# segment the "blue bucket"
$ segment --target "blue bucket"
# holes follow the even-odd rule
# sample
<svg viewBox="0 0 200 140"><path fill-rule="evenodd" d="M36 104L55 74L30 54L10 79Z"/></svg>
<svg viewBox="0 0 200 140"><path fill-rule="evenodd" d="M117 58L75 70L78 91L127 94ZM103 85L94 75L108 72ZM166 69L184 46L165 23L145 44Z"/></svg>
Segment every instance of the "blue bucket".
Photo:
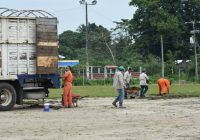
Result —
<svg viewBox="0 0 200 140"><path fill-rule="evenodd" d="M50 104L49 103L45 103L44 106L44 112L49 112L50 110Z"/></svg>

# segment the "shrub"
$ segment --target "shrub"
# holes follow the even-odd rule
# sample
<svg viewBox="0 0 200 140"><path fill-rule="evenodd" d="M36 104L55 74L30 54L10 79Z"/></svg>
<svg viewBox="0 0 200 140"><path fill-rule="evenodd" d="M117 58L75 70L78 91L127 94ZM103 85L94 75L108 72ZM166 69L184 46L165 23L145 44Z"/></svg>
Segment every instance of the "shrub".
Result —
<svg viewBox="0 0 200 140"><path fill-rule="evenodd" d="M97 79L91 80L84 79L84 82L82 77L77 77L73 79L73 86L77 86L88 85L112 85L113 81L113 79L109 78L104 79L100 80Z"/></svg>

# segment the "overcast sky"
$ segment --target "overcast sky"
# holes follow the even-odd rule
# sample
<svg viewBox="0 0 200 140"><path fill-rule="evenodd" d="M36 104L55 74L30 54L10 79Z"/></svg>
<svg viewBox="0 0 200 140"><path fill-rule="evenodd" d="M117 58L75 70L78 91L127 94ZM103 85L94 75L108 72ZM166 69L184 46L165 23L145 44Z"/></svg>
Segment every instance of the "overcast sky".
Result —
<svg viewBox="0 0 200 140"><path fill-rule="evenodd" d="M78 27L79 25L84 24L85 24L85 7L84 5L80 5L79 0L0 0L0 7L4 7L13 9L22 10L37 10L35 9L44 10L48 12L49 12L57 17L59 21L58 28L58 32L61 33L64 31L69 30L75 31ZM88 19L89 23L96 23L97 25L101 25L107 28L108 29L115 27L115 25L112 21L121 21L119 20L123 18L126 19L131 19L133 16L135 9L134 7L130 7L128 3L132 0L97 0L97 4L95 5L89 5L88 8ZM89 3L93 0L85 0Z"/></svg>

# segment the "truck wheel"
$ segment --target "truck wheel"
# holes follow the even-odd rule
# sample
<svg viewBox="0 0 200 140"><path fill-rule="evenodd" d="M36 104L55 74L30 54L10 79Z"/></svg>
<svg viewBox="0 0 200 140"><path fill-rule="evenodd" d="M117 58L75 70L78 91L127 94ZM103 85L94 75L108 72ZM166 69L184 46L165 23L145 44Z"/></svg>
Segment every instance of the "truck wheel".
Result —
<svg viewBox="0 0 200 140"><path fill-rule="evenodd" d="M2 111L6 111L12 109L16 102L16 94L15 90L13 86L7 83L0 83L0 110Z"/></svg>

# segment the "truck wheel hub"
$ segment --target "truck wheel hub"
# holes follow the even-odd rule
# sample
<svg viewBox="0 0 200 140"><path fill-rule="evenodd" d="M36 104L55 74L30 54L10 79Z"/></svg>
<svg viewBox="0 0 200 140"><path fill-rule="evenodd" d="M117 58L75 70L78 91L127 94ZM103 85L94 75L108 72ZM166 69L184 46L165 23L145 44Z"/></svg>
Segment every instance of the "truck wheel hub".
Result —
<svg viewBox="0 0 200 140"><path fill-rule="evenodd" d="M1 100L5 100L6 98L6 96L5 95L1 95Z"/></svg>
<svg viewBox="0 0 200 140"><path fill-rule="evenodd" d="M5 89L2 89L0 95L0 103L2 106L6 106L10 103L12 99L12 95L10 91L9 93L9 90Z"/></svg>
<svg viewBox="0 0 200 140"><path fill-rule="evenodd" d="M4 94L0 96L0 98L3 102L6 98L6 97Z"/></svg>

